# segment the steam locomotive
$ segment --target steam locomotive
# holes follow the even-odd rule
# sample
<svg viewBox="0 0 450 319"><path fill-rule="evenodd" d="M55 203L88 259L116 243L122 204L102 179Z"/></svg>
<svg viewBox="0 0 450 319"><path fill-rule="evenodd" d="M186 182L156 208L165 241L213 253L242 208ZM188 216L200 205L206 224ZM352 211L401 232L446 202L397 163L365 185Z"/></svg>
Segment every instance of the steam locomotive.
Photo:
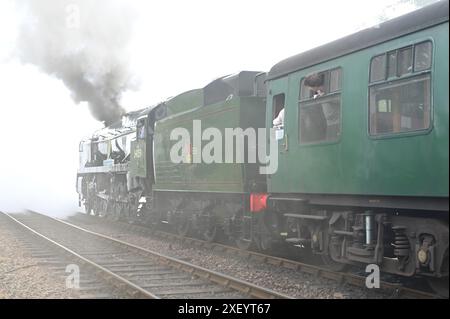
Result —
<svg viewBox="0 0 450 319"><path fill-rule="evenodd" d="M339 270L348 265L361 266L376 264L385 272L403 276L426 277L435 288L448 292L449 257L448 155L449 129L448 1L443 1L278 62L268 73L247 71L217 79L203 88L188 91L154 106L126 114L122 120L99 131L80 143L80 165L77 175L77 188L80 203L89 214L147 224L151 227L167 226L182 236L197 235L211 242L224 237L233 241L241 248L268 251L280 245L294 247L296 252L318 255L328 267ZM240 157L242 161L197 161L209 140L204 138L196 142L191 137L197 133L196 121L200 121L203 128L213 128L209 135L225 135L228 128L241 128L235 139L242 138L245 147L231 156ZM273 142L268 133L264 138L251 139L245 135L246 129L275 130L277 169L269 174L261 174L259 164L249 160L256 150ZM322 94L318 97L304 81L311 74L318 74L323 81ZM190 138L176 155L183 160L173 161L175 140L175 131L188 133ZM272 121L284 109L284 126L273 129ZM214 150L220 154L228 150L225 142Z"/></svg>

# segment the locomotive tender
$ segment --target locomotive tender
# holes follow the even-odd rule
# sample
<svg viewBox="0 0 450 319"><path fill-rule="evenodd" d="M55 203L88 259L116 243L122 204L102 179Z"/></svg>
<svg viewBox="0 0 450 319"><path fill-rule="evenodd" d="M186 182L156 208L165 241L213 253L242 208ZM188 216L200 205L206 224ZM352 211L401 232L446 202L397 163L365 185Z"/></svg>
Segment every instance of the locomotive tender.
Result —
<svg viewBox="0 0 450 319"><path fill-rule="evenodd" d="M383 271L404 276L428 277L431 284L443 284L448 293L449 256L448 203L449 126L448 1L443 1L279 62L268 73L247 71L217 79L203 88L188 91L155 106L127 114L121 121L103 129L80 143L80 166L77 176L77 191L87 213L140 222L156 227L165 223L181 235L196 234L212 242L220 235L233 240L240 248L269 250L280 245L291 245L300 253L304 251L321 257L324 263L335 269L342 269L344 265L378 264ZM274 174L263 175L258 172L258 165L249 161L229 163L197 163L191 158L201 151L191 144L182 164L171 161L170 150L175 142L170 138L173 129L182 128L193 134L195 120L201 120L202 127L214 127L223 133L226 128L272 128L272 122L283 107L285 114L284 128L278 128L278 168ZM323 80L323 95L316 97L304 80L311 74L318 74ZM246 144L244 158L249 158L248 150L270 141L261 139Z"/></svg>

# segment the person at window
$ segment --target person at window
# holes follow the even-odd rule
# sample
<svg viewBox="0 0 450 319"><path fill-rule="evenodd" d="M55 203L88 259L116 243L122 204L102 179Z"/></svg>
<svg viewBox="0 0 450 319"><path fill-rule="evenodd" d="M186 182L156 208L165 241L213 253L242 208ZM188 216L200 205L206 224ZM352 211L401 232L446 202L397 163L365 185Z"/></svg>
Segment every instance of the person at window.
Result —
<svg viewBox="0 0 450 319"><path fill-rule="evenodd" d="M318 102L315 106L310 108L306 114L302 118L302 123L304 135L303 137L304 141L315 142L325 140L327 135L327 111L332 109L329 103L322 103ZM324 82L325 74L314 73L306 77L303 84L310 89L310 96L314 99L321 97L325 94L325 87Z"/></svg>
<svg viewBox="0 0 450 319"><path fill-rule="evenodd" d="M306 77L304 81L304 85L310 88L311 96L315 99L324 95L325 93L324 82L324 75L323 73L321 74L315 73Z"/></svg>
<svg viewBox="0 0 450 319"><path fill-rule="evenodd" d="M273 127L279 129L283 128L284 126L284 112L285 114L284 106L280 111L277 116L273 121Z"/></svg>
<svg viewBox="0 0 450 319"><path fill-rule="evenodd" d="M145 126L143 125L139 127L138 130L138 138L140 139L144 139L145 137Z"/></svg>

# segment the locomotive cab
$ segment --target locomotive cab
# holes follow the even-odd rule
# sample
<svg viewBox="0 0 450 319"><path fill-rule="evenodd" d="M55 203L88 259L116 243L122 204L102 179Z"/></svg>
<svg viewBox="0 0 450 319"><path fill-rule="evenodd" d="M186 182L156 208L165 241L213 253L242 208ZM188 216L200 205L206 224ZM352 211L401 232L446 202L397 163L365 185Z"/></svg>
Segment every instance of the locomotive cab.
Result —
<svg viewBox="0 0 450 319"><path fill-rule="evenodd" d="M146 178L147 176L146 155L146 138L147 126L146 122L147 117L144 116L137 119L136 139L131 142L131 153L130 172L133 177L139 177Z"/></svg>

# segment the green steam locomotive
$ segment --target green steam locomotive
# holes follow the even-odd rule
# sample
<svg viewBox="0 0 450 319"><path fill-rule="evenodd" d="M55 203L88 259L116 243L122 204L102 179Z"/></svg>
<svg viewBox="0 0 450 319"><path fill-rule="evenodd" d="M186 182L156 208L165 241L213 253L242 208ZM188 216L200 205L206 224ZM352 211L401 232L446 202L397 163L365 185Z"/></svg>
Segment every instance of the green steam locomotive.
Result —
<svg viewBox="0 0 450 319"><path fill-rule="evenodd" d="M281 246L292 246L294 253L318 255L329 268L342 269L346 265L378 264L382 271L399 275L427 277L433 285L442 284L448 295L449 251L448 203L449 185L449 94L448 1L443 1L279 62L267 73L246 71L217 79L203 88L188 91L155 106L127 114L121 121L103 129L80 143L80 166L77 176L77 191L87 213L146 224L152 227L168 227L183 236L196 235L210 241L225 238L234 242L241 248L269 251Z"/></svg>

